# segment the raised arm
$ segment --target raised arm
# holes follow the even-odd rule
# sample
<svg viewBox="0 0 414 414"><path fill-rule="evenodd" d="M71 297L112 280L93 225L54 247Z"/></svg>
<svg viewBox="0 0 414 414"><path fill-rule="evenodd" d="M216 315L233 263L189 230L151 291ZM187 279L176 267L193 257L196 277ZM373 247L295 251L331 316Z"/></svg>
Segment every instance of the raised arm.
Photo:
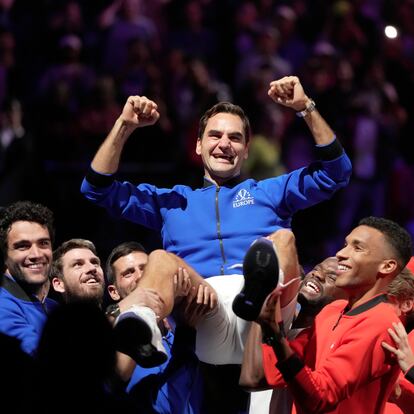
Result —
<svg viewBox="0 0 414 414"><path fill-rule="evenodd" d="M314 138L316 144L322 146L330 144L333 141L335 134L317 110L314 101L306 95L298 77L294 76L287 76L271 82L268 94L272 100L282 105L293 109L297 112L298 116L303 117L309 128Z"/></svg>
<svg viewBox="0 0 414 414"><path fill-rule="evenodd" d="M118 170L120 159L126 141L136 128L155 124L159 118L160 115L157 110L157 104L145 97L137 96L129 96L121 114L115 123L109 134L97 152L91 164L93 170L102 174L113 174Z"/></svg>

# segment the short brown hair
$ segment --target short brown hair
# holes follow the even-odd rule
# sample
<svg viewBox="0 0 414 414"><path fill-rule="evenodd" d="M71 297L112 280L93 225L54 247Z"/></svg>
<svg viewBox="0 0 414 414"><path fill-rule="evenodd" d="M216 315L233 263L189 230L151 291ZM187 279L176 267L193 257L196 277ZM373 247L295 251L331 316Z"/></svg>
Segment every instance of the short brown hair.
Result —
<svg viewBox="0 0 414 414"><path fill-rule="evenodd" d="M229 113L234 115L239 116L242 121L244 130L245 141L246 143L249 141L251 133L250 122L243 109L239 106L229 102L219 102L205 112L201 118L199 123L198 138L202 139L207 123L209 119L217 114L222 113Z"/></svg>
<svg viewBox="0 0 414 414"><path fill-rule="evenodd" d="M69 251L76 249L87 249L93 252L97 257L97 251L95 245L91 241L84 239L71 239L61 244L53 253L53 260L50 273L50 278L57 277L61 279L63 276L63 268L62 257Z"/></svg>
<svg viewBox="0 0 414 414"><path fill-rule="evenodd" d="M388 294L393 296L400 302L410 299L414 299L414 276L412 272L408 269L404 268L392 281L388 286Z"/></svg>

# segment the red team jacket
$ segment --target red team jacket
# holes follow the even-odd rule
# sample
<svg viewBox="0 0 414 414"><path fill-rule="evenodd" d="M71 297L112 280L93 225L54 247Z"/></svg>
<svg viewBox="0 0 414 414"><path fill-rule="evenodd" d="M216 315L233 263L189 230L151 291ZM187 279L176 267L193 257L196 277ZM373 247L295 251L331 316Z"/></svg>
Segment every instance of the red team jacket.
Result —
<svg viewBox="0 0 414 414"><path fill-rule="evenodd" d="M378 295L350 311L346 311L347 301L341 300L329 304L318 314L312 327L299 334L290 344L296 354L285 361L278 363L272 347L262 344L264 370L268 383L275 387L285 387L287 382L295 402L292 413L378 414L383 412L385 405L400 371L396 360L381 345L382 340L394 344L387 331L393 322L398 322L399 318L391 305L387 303L386 295Z"/></svg>

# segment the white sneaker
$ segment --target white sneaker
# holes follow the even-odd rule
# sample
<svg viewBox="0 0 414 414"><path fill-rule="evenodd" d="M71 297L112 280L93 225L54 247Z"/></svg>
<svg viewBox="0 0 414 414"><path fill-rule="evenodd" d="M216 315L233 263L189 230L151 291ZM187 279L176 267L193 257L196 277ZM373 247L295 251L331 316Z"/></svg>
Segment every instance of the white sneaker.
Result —
<svg viewBox="0 0 414 414"><path fill-rule="evenodd" d="M114 329L117 348L119 351L128 355L136 361L142 367L147 368L157 366L163 363L168 359L168 355L163 345L161 332L158 326L156 316L153 310L145 306L134 305L119 315L115 321Z"/></svg>

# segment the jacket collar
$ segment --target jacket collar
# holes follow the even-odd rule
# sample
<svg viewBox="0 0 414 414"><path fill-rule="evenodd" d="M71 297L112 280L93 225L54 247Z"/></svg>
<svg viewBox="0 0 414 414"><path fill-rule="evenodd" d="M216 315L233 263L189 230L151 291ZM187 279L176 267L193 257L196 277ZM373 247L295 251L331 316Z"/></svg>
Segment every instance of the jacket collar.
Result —
<svg viewBox="0 0 414 414"><path fill-rule="evenodd" d="M35 302L39 302L39 301L34 295L30 295L26 293L26 292L17 282L7 275L3 275L2 277L0 274L0 286L7 290L10 294L18 299L26 301Z"/></svg>
<svg viewBox="0 0 414 414"><path fill-rule="evenodd" d="M346 311L345 315L349 316L353 316L358 315L376 306L381 303L385 303L389 302L386 294L381 294L374 297L353 309L348 311Z"/></svg>
<svg viewBox="0 0 414 414"><path fill-rule="evenodd" d="M234 187L243 181L240 174L238 176L231 178L222 185L218 187L223 187L232 188ZM217 186L215 183L206 177L204 177L203 186L203 188L207 188L213 186Z"/></svg>

